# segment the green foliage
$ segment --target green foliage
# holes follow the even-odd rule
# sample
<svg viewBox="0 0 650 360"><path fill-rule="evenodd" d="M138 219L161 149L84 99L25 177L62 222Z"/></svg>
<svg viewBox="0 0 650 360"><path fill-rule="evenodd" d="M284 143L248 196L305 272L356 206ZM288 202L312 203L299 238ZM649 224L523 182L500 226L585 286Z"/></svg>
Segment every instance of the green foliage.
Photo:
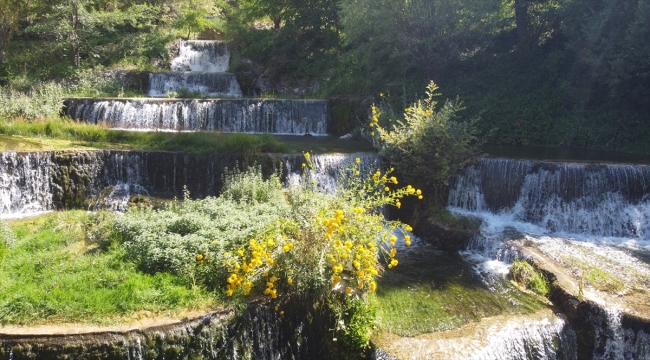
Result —
<svg viewBox="0 0 650 360"><path fill-rule="evenodd" d="M550 287L545 277L529 263L523 260L515 260L512 264L509 274L512 280L523 286L544 297L550 296Z"/></svg>
<svg viewBox="0 0 650 360"><path fill-rule="evenodd" d="M0 88L0 119L5 119L20 118L30 120L58 116L59 112L63 105L64 90L62 86L52 83L45 83L31 89L29 93L11 90L7 87Z"/></svg>
<svg viewBox="0 0 650 360"><path fill-rule="evenodd" d="M110 219L96 219L94 214L89 214L85 211L72 211L63 213L54 213L31 219L12 222L11 226L17 235L15 246L6 250L4 257L0 249L0 324L27 324L32 325L56 322L87 322L105 324L135 320L144 313L160 315L192 309L205 309L214 305L214 299L202 288L191 289L182 285L178 278L166 273L147 275L137 270L134 264L124 259L125 252L122 248L113 244L100 248L85 242L85 224L106 221L110 223Z"/></svg>
<svg viewBox="0 0 650 360"><path fill-rule="evenodd" d="M224 184L221 198L237 203L283 203L285 199L283 192L278 190L283 188L279 174L273 174L265 181L263 181L261 166L256 165L251 167L246 171L242 171L238 168L231 170L226 169L222 178Z"/></svg>
<svg viewBox="0 0 650 360"><path fill-rule="evenodd" d="M331 306L340 320L340 329L349 346L357 348L367 345L372 321L372 309L366 307L365 294L376 289L375 280L382 268L378 259L383 258L389 269L397 266L394 231L405 233L411 227L396 221L386 221L380 209L389 203L400 207L400 199L416 192L412 187L386 191L388 185L397 183L396 179L378 171L373 174L361 175L357 160L342 175L341 184L347 184L333 195L320 190L317 179L312 172L313 165L307 152L302 185L284 188L276 174L265 181L259 167L226 172L222 197L191 200L187 195L183 203L174 203L163 210L131 209L126 215L115 219L114 228L126 251L128 258L139 264L139 268L150 273L169 271L183 278L187 283L201 284L224 291L227 296L261 294L276 299L281 293L328 295L337 302ZM405 244L410 246L410 237L404 235Z"/></svg>
<svg viewBox="0 0 650 360"><path fill-rule="evenodd" d="M364 358L365 351L370 347L370 338L373 332L376 318L376 305L358 298L347 298L342 301L335 298L329 300L328 304L334 311L338 318L336 321L335 336L337 340L342 342L347 350L347 356L353 357Z"/></svg>
<svg viewBox="0 0 650 360"><path fill-rule="evenodd" d="M193 8L191 7L184 7L181 15L177 17L174 23L174 27L187 32L188 39L192 33L196 34L210 28L214 28L217 24L209 18L208 10L200 7Z"/></svg>
<svg viewBox="0 0 650 360"><path fill-rule="evenodd" d="M268 68L270 80L276 80L279 76L288 75L293 78L320 78L335 63L341 36L338 17L338 2L333 0L239 0L237 8L225 4L228 21L227 27L231 37L237 44L243 55L261 62Z"/></svg>
<svg viewBox="0 0 650 360"><path fill-rule="evenodd" d="M477 136L476 119L466 120L460 119L457 113L463 108L459 101L446 101L439 109L435 100L437 87L432 81L427 88L425 99L418 101L404 110L403 120L395 119L391 108L384 104L372 108L373 115L370 121L371 136L382 157L388 160L398 173L403 174L408 182L417 183L422 182L441 196L440 188L444 187L457 170L466 165L476 153L477 147L480 143Z"/></svg>
<svg viewBox="0 0 650 360"><path fill-rule="evenodd" d="M4 120L0 118L0 134L70 140L81 142L86 146L105 148L117 148L139 150L158 150L192 152L198 153L207 152L231 153L245 155L252 155L262 153L280 153L289 151L287 145L270 134L225 134L214 132L179 133L157 132L136 132L107 129L99 125L84 123L79 123L66 119L55 118L36 121L17 120Z"/></svg>

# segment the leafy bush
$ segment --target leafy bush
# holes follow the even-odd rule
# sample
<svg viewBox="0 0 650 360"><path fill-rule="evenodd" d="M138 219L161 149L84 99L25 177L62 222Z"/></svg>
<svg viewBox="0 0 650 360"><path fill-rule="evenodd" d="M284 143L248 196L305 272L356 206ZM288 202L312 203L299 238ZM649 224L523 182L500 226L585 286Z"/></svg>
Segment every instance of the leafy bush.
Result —
<svg viewBox="0 0 650 360"><path fill-rule="evenodd" d="M395 188L398 180L388 172L361 173L359 159L343 172L339 184L346 184L333 195L321 190L313 170L310 154L305 153L303 183L285 189L276 174L265 181L258 166L243 172L235 171L226 172L222 197L192 200L186 195L185 201L174 203L164 210L155 211L150 208L130 210L125 216L116 218L114 227L130 257L146 272L170 271L180 275L187 281L222 289L229 297L261 293L274 300L282 293L327 295L342 306L331 306L343 322L340 337L350 336L349 344L367 343L369 310L347 302L346 298L365 300L366 293L376 290L376 278L384 268L380 259L389 269L398 265L396 243L401 232L405 245L410 245L411 226L383 218L383 207L390 204L400 208L402 197L421 195L421 191L411 187ZM353 311L358 315L343 313Z"/></svg>
<svg viewBox="0 0 650 360"><path fill-rule="evenodd" d="M58 116L63 105L64 93L63 87L54 83L43 83L34 87L28 92L21 92L12 90L8 87L4 87L0 88L0 119L6 119L21 118L31 120Z"/></svg>
<svg viewBox="0 0 650 360"><path fill-rule="evenodd" d="M459 101L446 101L439 109L435 100L438 95L436 84L432 82L427 86L426 99L418 101L404 110L403 120L397 119L394 111L385 103L372 107L371 136L382 157L388 160L391 165L410 182L424 182L428 187L438 190L446 184L456 171L466 165L476 153L479 142L476 126L477 119L461 120L457 113L464 108Z"/></svg>

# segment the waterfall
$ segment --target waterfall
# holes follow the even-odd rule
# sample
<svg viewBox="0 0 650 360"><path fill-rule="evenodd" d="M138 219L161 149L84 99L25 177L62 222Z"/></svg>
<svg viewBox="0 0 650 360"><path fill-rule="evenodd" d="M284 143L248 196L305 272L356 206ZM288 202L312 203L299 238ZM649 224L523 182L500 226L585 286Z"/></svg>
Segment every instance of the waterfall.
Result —
<svg viewBox="0 0 650 360"><path fill-rule="evenodd" d="M521 160L483 158L462 170L451 184L447 207L453 212L477 217L483 220L479 235L472 239L464 253L467 259L475 263L476 270L487 280L496 273L507 273L509 263L521 256L511 240L532 246L539 252L561 266L575 278L586 279L591 301L582 303L582 313L574 318L578 325L590 330L582 333L581 341L594 344L588 345L594 359L650 359L650 336L647 327L632 326L621 320L622 316L631 316L622 313L617 302L625 303L626 294L637 291L647 291L647 280L650 276L650 265L645 259L650 249L650 165L559 163ZM600 290L596 286L598 275L612 280Z"/></svg>
<svg viewBox="0 0 650 360"><path fill-rule="evenodd" d="M251 133L270 133L280 135L302 135L309 134L317 136L327 136L328 120L328 102L324 100L241 99L180 100L156 99L67 99L65 103L65 114L76 120L83 121L95 124L103 123L113 128L147 130L200 131L240 132Z"/></svg>
<svg viewBox="0 0 650 360"><path fill-rule="evenodd" d="M52 160L48 153L35 153L1 152L0 157L0 216L12 215L17 216L23 213L35 213L50 210L53 206L52 199L51 176Z"/></svg>
<svg viewBox="0 0 650 360"><path fill-rule="evenodd" d="M336 154L314 155L311 160L314 166L313 172L308 177L308 181L316 180L319 188L329 193L334 193L339 187L345 185L338 182L341 175L349 171L355 163L357 158L360 160L359 165L360 174L364 176L374 173L377 169L381 169L382 165L380 159L377 154L365 153L353 153L349 154ZM293 163L288 160L284 162L288 173L286 183L293 185L298 185L303 182L302 167L302 163Z"/></svg>
<svg viewBox="0 0 650 360"><path fill-rule="evenodd" d="M302 154L263 154L252 159L230 154L186 154L182 153L97 150L93 151L57 152L0 152L0 215L6 217L72 207L125 211L130 196L141 195L170 198L183 196L183 187L186 186L193 198L199 198L218 195L221 189L224 168L232 168L255 162L262 165L263 171L267 175L277 170L282 163L285 182L289 183L301 178L303 158ZM313 155L314 172L325 189L336 189L338 176L341 170L353 163L357 157L361 159L361 168L371 170L379 166L379 157L375 154L359 153L350 154Z"/></svg>
<svg viewBox="0 0 650 360"><path fill-rule="evenodd" d="M472 212L491 214L514 221L531 224L549 232L612 237L634 238L644 242L650 241L650 165L598 165L574 163L555 163L501 159L480 159L477 163L466 168L455 180L450 189L448 204L451 208Z"/></svg>
<svg viewBox="0 0 650 360"><path fill-rule="evenodd" d="M242 97L242 93L234 74L229 73L207 72L159 72L150 74L149 90L148 95L154 97L164 97L171 93L180 91L182 89L188 92L194 92L204 96L213 97L223 96L226 97Z"/></svg>
<svg viewBox="0 0 650 360"><path fill-rule="evenodd" d="M180 42L179 53L177 57L171 61L171 71L190 71L213 72L226 72L229 66L230 54L225 41L211 41L189 40Z"/></svg>
<svg viewBox="0 0 650 360"><path fill-rule="evenodd" d="M214 97L222 96L229 97L242 97L242 93L234 74L227 73L230 57L226 42L220 41L195 41L181 41L179 47L179 54L171 63L171 72L150 73L149 96L154 97L163 97L176 92L188 92L184 97L193 93L198 93L203 96Z"/></svg>

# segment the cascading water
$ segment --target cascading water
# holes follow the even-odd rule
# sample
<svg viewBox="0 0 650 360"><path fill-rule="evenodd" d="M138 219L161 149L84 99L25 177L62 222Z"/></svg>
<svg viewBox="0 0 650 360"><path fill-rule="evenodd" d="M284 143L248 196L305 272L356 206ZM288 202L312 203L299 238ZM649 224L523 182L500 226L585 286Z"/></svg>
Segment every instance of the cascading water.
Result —
<svg viewBox="0 0 650 360"><path fill-rule="evenodd" d="M226 72L229 66L230 56L226 41L187 40L180 43L178 56L171 61L171 71L191 71L214 72Z"/></svg>
<svg viewBox="0 0 650 360"><path fill-rule="evenodd" d="M36 213L49 210L53 208L51 182L51 172L52 160L48 153L33 153L29 154L14 152L1 152L0 157L0 216L4 217L11 216L19 216L23 213Z"/></svg>
<svg viewBox="0 0 650 360"><path fill-rule="evenodd" d="M244 165L247 159L237 155L219 154L189 154L166 152L99 151L59 152L0 152L0 215L6 217L72 207L85 207L118 211L124 211L129 198L134 195L146 195L169 198L183 196L183 186L187 187L192 197L196 198L219 195L224 169ZM362 169L374 169L380 164L377 154L352 154L313 155L314 173L327 189L336 189L339 171L350 166L359 157ZM301 177L303 158L301 154L272 155L267 153L253 160L262 165L264 173L268 174L277 170L281 163L286 183L293 182Z"/></svg>
<svg viewBox="0 0 650 360"><path fill-rule="evenodd" d="M68 99L65 103L65 113L73 119L95 124L102 123L114 128L144 130L192 131L212 131L258 133L268 133L288 135L302 135L309 134L317 136L327 136L328 120L328 102L323 100L239 99L184 100L152 99Z"/></svg>
<svg viewBox="0 0 650 360"><path fill-rule="evenodd" d="M171 72L165 72L151 73L148 95L154 97L163 97L173 93L182 91L199 93L211 97L223 96L230 97L242 97L242 93L234 74L227 73L230 57L226 42L222 41L204 41L195 40L191 41L181 41L178 56L171 63Z"/></svg>
<svg viewBox="0 0 650 360"><path fill-rule="evenodd" d="M602 237L621 237L637 239L642 243L650 241L650 166L640 165L595 165L571 163L553 163L500 159L481 159L477 164L469 167L457 179L450 192L448 205L459 210L493 214L512 221L535 225L549 232L590 235Z"/></svg>
<svg viewBox="0 0 650 360"><path fill-rule="evenodd" d="M601 282L601 287L620 296L637 291L647 291L650 265L645 259L650 249L650 165L629 165L538 162L534 161L484 158L465 168L456 178L449 190L448 208L453 212L482 219L481 234L473 239L464 253L469 260L476 263L478 271L484 274L507 271L509 262L520 256L517 249L510 246L510 240L519 240L532 245L544 254L563 266L577 278L586 278L592 287ZM590 326L594 327L593 359L650 359L650 348L646 343L650 335L643 330L633 331L621 326L620 311L608 300L595 307L602 307L602 313L594 315ZM602 294L598 289L591 288L595 293Z"/></svg>
<svg viewBox="0 0 650 360"><path fill-rule="evenodd" d="M204 96L213 97L224 96L222 97L242 98L242 92L234 74L228 73L200 72L167 72L151 73L150 76L148 95L154 97L165 97L184 88L186 91L199 93Z"/></svg>

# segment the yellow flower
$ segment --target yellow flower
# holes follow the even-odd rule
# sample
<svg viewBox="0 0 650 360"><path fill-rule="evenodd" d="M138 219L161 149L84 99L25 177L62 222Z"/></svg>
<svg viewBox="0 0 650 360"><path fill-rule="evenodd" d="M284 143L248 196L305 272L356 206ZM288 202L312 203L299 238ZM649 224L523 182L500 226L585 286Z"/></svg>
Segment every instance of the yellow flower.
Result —
<svg viewBox="0 0 650 360"><path fill-rule="evenodd" d="M395 178L394 176L390 178L390 181L394 183L394 184L398 184L398 182L396 178L396 176Z"/></svg>
<svg viewBox="0 0 650 360"><path fill-rule="evenodd" d="M218 243L218 240L214 240L213 243L215 245L219 244Z"/></svg>
<svg viewBox="0 0 650 360"><path fill-rule="evenodd" d="M360 158L356 158L355 160L358 165L361 161Z"/></svg>
<svg viewBox="0 0 650 360"><path fill-rule="evenodd" d="M371 131L371 136L375 136L374 130L372 133Z"/></svg>
<svg viewBox="0 0 650 360"><path fill-rule="evenodd" d="M390 188L389 187L385 187L385 191L388 192L390 191Z"/></svg>
<svg viewBox="0 0 650 360"><path fill-rule="evenodd" d="M290 276L287 280L287 283L291 285L293 282L293 280Z"/></svg>
<svg viewBox="0 0 650 360"><path fill-rule="evenodd" d="M374 281L370 283L369 286L370 291L375 291L376 289L376 284Z"/></svg>
<svg viewBox="0 0 650 360"><path fill-rule="evenodd" d="M351 287L347 287L346 290L346 294L348 294L348 295L352 292L352 288Z"/></svg>
<svg viewBox="0 0 650 360"><path fill-rule="evenodd" d="M309 152L305 152L304 155L305 159L309 160L310 159L310 155Z"/></svg>
<svg viewBox="0 0 650 360"><path fill-rule="evenodd" d="M422 200L423 198L422 194L421 196L420 194L418 197L419 200Z"/></svg>
<svg viewBox="0 0 650 360"><path fill-rule="evenodd" d="M227 291L227 295L230 296L234 295L233 294L233 290L232 289L228 289Z"/></svg>
<svg viewBox="0 0 650 360"><path fill-rule="evenodd" d="M283 315L284 313L284 311L280 311L280 315Z"/></svg>
<svg viewBox="0 0 650 360"><path fill-rule="evenodd" d="M369 125L371 127L375 126L373 125L375 124L371 122Z"/></svg>
<svg viewBox="0 0 650 360"><path fill-rule="evenodd" d="M202 254L198 254L196 257L197 262L198 261L201 261L203 259L203 255Z"/></svg>
<svg viewBox="0 0 650 360"><path fill-rule="evenodd" d="M396 206L398 209L401 208L401 202L398 201L396 204Z"/></svg>
<svg viewBox="0 0 650 360"><path fill-rule="evenodd" d="M381 98L382 97L385 95L382 93L379 94Z"/></svg>
<svg viewBox="0 0 650 360"><path fill-rule="evenodd" d="M422 194L421 190L418 189L416 192L417 195L421 195Z"/></svg>
<svg viewBox="0 0 650 360"><path fill-rule="evenodd" d="M306 164L304 163L302 163L302 168L305 168L306 166Z"/></svg>

